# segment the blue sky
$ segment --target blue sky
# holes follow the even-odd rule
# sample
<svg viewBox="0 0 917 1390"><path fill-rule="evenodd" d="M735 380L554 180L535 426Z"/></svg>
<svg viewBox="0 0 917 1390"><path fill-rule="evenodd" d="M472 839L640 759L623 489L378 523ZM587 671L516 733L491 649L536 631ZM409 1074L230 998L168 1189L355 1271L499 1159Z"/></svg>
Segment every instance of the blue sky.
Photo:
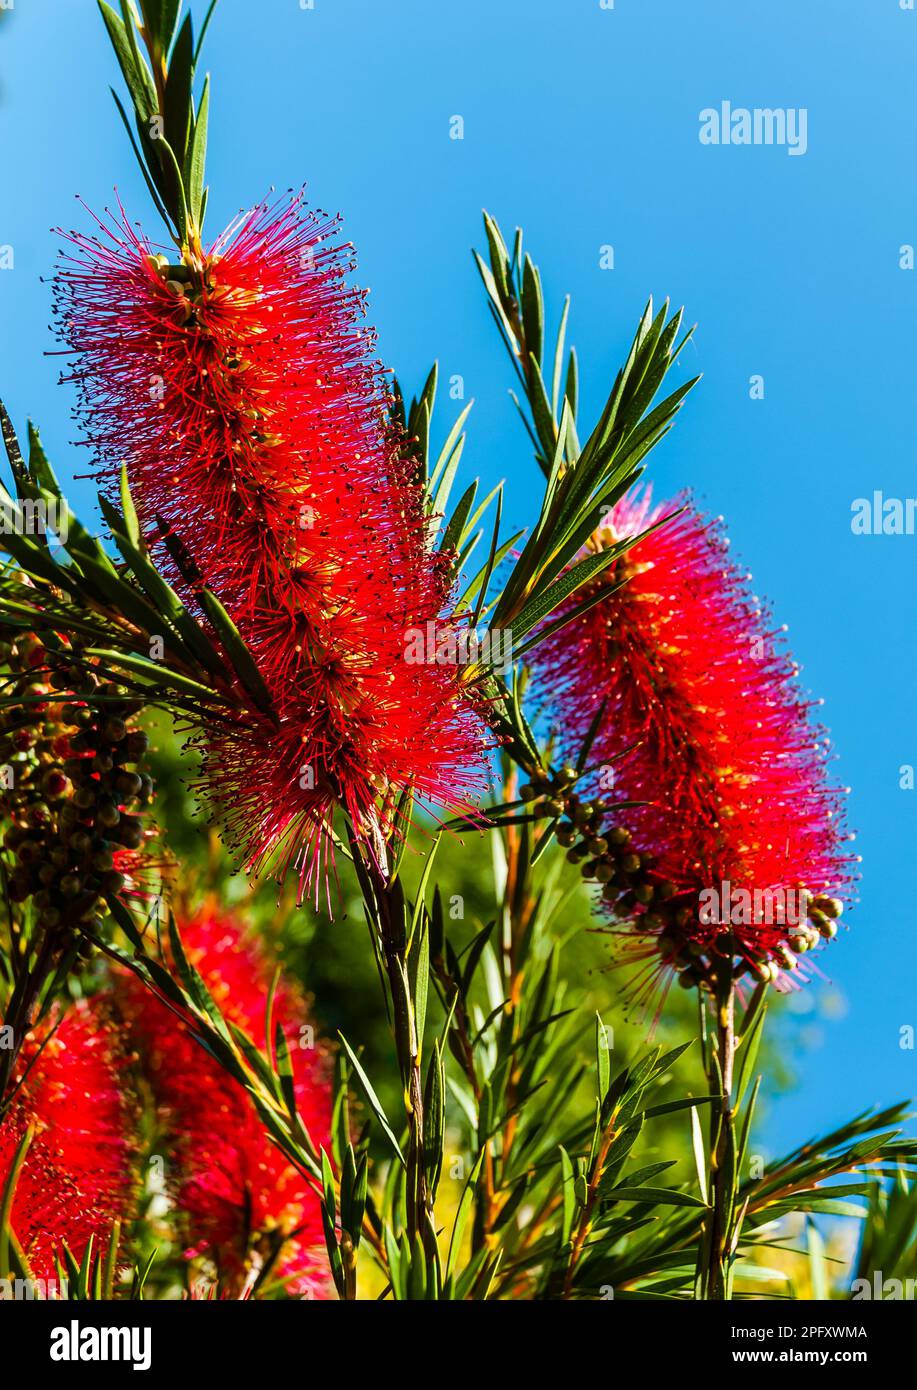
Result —
<svg viewBox="0 0 917 1390"><path fill-rule="evenodd" d="M509 372L488 319L468 248L481 242L480 209L485 205L509 231L519 221L543 274L553 324L565 292L573 294L571 332L580 354L584 425L600 408L647 296L672 297L700 327L678 371L705 374L650 468L660 497L691 484L708 510L726 515L734 547L777 612L833 734L864 861L861 901L830 958L831 982L811 988L800 1005L809 1042L799 1088L772 1114L770 1142L780 1146L873 1103L917 1093L917 1053L899 1047L899 1029L917 1023L917 937L914 932L916 791L899 790L899 767L916 763L914 582L917 536L852 535L851 501L876 489L902 500L915 490L914 342L917 272L899 269L899 247L917 241L917 185L912 177L917 115L911 96L917 57L917 14L890 0L783 0L741 5L727 0L547 0L336 0L221 0L206 46L212 73L209 233L267 190L306 183L317 205L344 212L380 336L380 355L415 389L435 356L475 400L465 464L488 482L508 479L508 524L531 522L538 480L508 396ZM126 206L155 235L157 223L107 92L117 73L92 0L18 0L0 28L0 137L5 171L0 243L14 248L14 270L0 273L0 384L17 422L33 414L64 477L85 464L68 446L70 394L55 384L60 362L48 357L49 286L58 224L88 226L74 194L99 210L117 187ZM699 112L727 100L734 106L807 109L808 149L800 158L779 147L706 147L698 141ZM750 400L751 376L764 376L764 399ZM601 247L614 246L614 270L600 269ZM451 117L464 118L464 140L449 139ZM85 510L91 493L85 482L71 492Z"/></svg>

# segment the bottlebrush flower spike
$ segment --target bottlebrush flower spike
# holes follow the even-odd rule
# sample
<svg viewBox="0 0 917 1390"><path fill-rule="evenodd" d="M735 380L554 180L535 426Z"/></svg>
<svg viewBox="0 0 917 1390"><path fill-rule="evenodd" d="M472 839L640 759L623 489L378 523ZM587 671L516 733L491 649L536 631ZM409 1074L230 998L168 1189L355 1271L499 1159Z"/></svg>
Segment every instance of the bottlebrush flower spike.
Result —
<svg viewBox="0 0 917 1390"><path fill-rule="evenodd" d="M461 808L471 806L484 785L485 728L459 666L405 661L407 634L451 626L441 616L448 599L448 567L426 547L423 491L411 481L389 421L389 391L368 330L360 325L364 296L347 285L353 249L337 241L338 221L305 209L298 198L244 214L206 251L172 265L123 219L99 223L101 237L75 236L57 282L56 309L82 399L79 417L106 486L113 489L123 461L145 530L164 524L185 548L205 585L217 594L252 652L277 714L277 723L250 713L202 739L204 785L228 821L233 841L256 868L278 850L284 868L295 859L306 882L324 846L321 831L335 802L344 805L367 840L407 786L433 803ZM171 577L191 604L195 589L172 564Z"/></svg>
<svg viewBox="0 0 917 1390"><path fill-rule="evenodd" d="M270 1277L290 1280L288 1287L300 1296L325 1297L327 1268L319 1200L313 1188L270 1141L245 1090L176 1023L175 1015L131 976L118 981L171 1146L168 1176L187 1245L186 1258L210 1257L223 1287L238 1293L282 1238L281 1252ZM198 970L223 1013L260 1046L265 1036L265 1015L270 973L262 949L234 915L218 912L210 902L180 926L186 957ZM281 980L274 998L274 1021L281 1023L290 1048L298 1110L313 1141L330 1151L331 1095L325 1057L313 1044L303 1000Z"/></svg>
<svg viewBox="0 0 917 1390"><path fill-rule="evenodd" d="M648 492L624 496L592 539L596 548L638 534L667 517L673 517L621 557L604 583L629 582L545 640L538 650L537 684L552 704L563 749L574 758L605 703L588 762L597 769L586 790L599 798L593 806L573 798L571 825L560 833L575 861L593 855L583 872L605 884L604 896L633 939L626 958L649 960L642 984L651 992L661 972L678 969L686 986L707 978L714 956L738 956L738 969L785 984L801 953L834 934L842 903L831 895L848 890L854 876L840 793L827 777L828 742L797 687L797 668L741 571L727 559L728 543L720 523L703 518L686 496L654 509ZM599 823L608 802L636 801L610 829Z"/></svg>
<svg viewBox="0 0 917 1390"><path fill-rule="evenodd" d="M6 1182L17 1148L30 1123L35 1129L16 1187L10 1222L35 1277L47 1280L56 1276L55 1258L63 1262L62 1241L79 1263L90 1238L95 1236L97 1250L107 1248L113 1222L131 1218L135 1194L136 1102L124 1079L133 1060L122 1027L112 1012L96 999L74 1003L55 1030L44 1028L38 1037L29 1037L20 1054L18 1075L25 1078L0 1126L0 1189Z"/></svg>

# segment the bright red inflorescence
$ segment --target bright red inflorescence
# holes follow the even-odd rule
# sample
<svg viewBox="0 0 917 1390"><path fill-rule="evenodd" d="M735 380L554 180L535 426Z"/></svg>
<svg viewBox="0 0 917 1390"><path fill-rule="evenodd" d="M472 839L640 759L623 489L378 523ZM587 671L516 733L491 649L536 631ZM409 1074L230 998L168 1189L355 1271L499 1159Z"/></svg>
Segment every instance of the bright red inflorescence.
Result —
<svg viewBox="0 0 917 1390"><path fill-rule="evenodd" d="M422 488L411 480L400 440L390 426L390 397L384 373L372 355L373 337L361 323L364 296L347 285L353 249L337 242L338 223L292 199L242 215L205 254L172 265L123 219L100 223L101 237L76 236L57 281L57 316L71 351L82 404L78 416L109 489L125 466L143 526L152 538L161 521L186 548L204 584L217 594L250 647L279 719L248 713L203 740L205 787L223 811L237 846L256 868L276 855L284 869L293 861L306 882L328 843L321 831L335 801L347 807L360 833L369 837L406 786L436 804L468 809L485 783L486 728L459 667L404 660L411 633L450 629L448 567L429 550ZM195 587L163 556L177 586L192 604Z"/></svg>
<svg viewBox="0 0 917 1390"><path fill-rule="evenodd" d="M73 1004L56 1029L43 1028L37 1037L27 1039L19 1059L18 1074L26 1078L0 1128L0 1189L4 1186L20 1142L30 1124L35 1128L16 1187L11 1224L34 1277L46 1280L56 1279L56 1258L63 1264L63 1241L79 1263L91 1236L97 1251L107 1250L114 1221L131 1219L136 1188L136 1102L129 1082L132 1060L123 1029L113 1014L96 999Z"/></svg>
<svg viewBox="0 0 917 1390"><path fill-rule="evenodd" d="M327 1265L319 1200L313 1188L270 1141L251 1101L241 1086L177 1023L175 1015L130 976L118 982L170 1144L167 1177L186 1242L186 1258L206 1257L213 1261L222 1288L238 1294L282 1240L280 1253L269 1277L288 1280L287 1290L302 1297L324 1297L327 1292ZM224 1016L263 1048L266 1031L266 1004L271 973L261 947L236 918L206 905L180 927L185 953L205 981ZM327 1058L315 1044L302 1000L290 985L280 981L273 1002L273 1021L282 1025L292 1059L297 1107L313 1142L330 1150L331 1097Z"/></svg>
<svg viewBox="0 0 917 1390"><path fill-rule="evenodd" d="M842 793L827 778L828 740L810 720L811 705L797 689L798 670L743 573L729 560L721 523L705 519L685 497L655 508L646 492L624 496L593 539L597 548L635 536L666 517L672 517L615 562L604 584L628 577L626 584L546 640L538 650L537 683L551 704L563 750L575 758L602 704L606 705L588 761L596 769L587 790L611 802L643 802L618 813L618 863L603 895L632 937L628 956L650 961L644 982L651 991L661 971L677 968L687 986L705 975L715 955L734 954L758 975L785 985L801 954L834 931L840 903L828 895L846 891L855 876L845 831Z"/></svg>

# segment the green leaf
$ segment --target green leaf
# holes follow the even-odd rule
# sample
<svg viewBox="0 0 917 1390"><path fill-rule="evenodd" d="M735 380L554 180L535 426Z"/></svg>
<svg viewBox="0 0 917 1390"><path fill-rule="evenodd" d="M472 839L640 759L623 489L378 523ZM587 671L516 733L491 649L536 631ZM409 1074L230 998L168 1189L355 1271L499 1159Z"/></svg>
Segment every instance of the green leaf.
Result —
<svg viewBox="0 0 917 1390"><path fill-rule="evenodd" d="M484 1150L482 1149L464 1186L454 1220L447 1256L445 1271L445 1278L449 1278L453 1272L460 1250L468 1217L471 1209L484 1158Z"/></svg>
<svg viewBox="0 0 917 1390"><path fill-rule="evenodd" d="M600 1014L596 1011L596 1033L595 1042L597 1062L598 1090L598 1099L601 1104L604 1100L609 1088L611 1075L610 1062L610 1052L607 1031Z"/></svg>
<svg viewBox="0 0 917 1390"><path fill-rule="evenodd" d="M194 64L197 66L202 46L212 18L218 0L210 0L199 35L194 57Z"/></svg>
<svg viewBox="0 0 917 1390"><path fill-rule="evenodd" d="M486 600L488 587L497 561L498 538L502 515L502 489L498 496L495 519L488 560L483 569L481 576L480 588L477 601L472 620L472 626L477 627Z"/></svg>
<svg viewBox="0 0 917 1390"><path fill-rule="evenodd" d="M336 1211L334 1176L329 1159L323 1146L320 1150L320 1158L322 1178L323 1196L329 1215L334 1218Z"/></svg>
<svg viewBox="0 0 917 1390"><path fill-rule="evenodd" d="M529 363L529 400L534 421L545 459L549 459L552 455L558 439L558 431L554 419L539 365L534 356L530 354Z"/></svg>
<svg viewBox="0 0 917 1390"><path fill-rule="evenodd" d="M513 637L517 640L538 625L566 599L587 583L599 576L616 558L615 552L611 550L585 557L568 568L560 577L525 604L521 611L512 621Z"/></svg>
<svg viewBox="0 0 917 1390"><path fill-rule="evenodd" d="M20 500L35 496L34 482L25 465L12 421L2 401L0 401L0 423L5 449Z"/></svg>
<svg viewBox="0 0 917 1390"><path fill-rule="evenodd" d="M509 276L509 254L498 224L485 211L483 215L493 281L499 292L499 302L506 302L512 297Z"/></svg>
<svg viewBox="0 0 917 1390"><path fill-rule="evenodd" d="M459 982L459 987L463 996L467 996L479 963L496 925L496 920L491 920L475 936L463 954L468 955Z"/></svg>
<svg viewBox="0 0 917 1390"><path fill-rule="evenodd" d="M343 1299L346 1295L346 1285L342 1260L335 1230L335 1220L336 1208L333 1173L325 1149L321 1148L322 1193L321 1204L323 1231L333 1280L339 1297Z"/></svg>
<svg viewBox="0 0 917 1390"><path fill-rule="evenodd" d="M18 1253L18 1246L11 1225L11 1215L17 1183L34 1135L34 1125L29 1125L16 1148L6 1178L0 1200L0 1278L6 1278L12 1270L11 1261L11 1250Z"/></svg>
<svg viewBox="0 0 917 1390"><path fill-rule="evenodd" d="M445 1072L438 1039L434 1043L429 1063L424 1095L423 1163L432 1195L436 1192L442 1167L445 1124Z"/></svg>
<svg viewBox="0 0 917 1390"><path fill-rule="evenodd" d="M153 38L157 49L163 56L167 56L173 39L180 9L181 0L140 0L144 21L144 27Z"/></svg>
<svg viewBox="0 0 917 1390"><path fill-rule="evenodd" d="M435 494L431 497L429 509L434 517L444 515L446 510L454 481L463 453L466 436L462 435L458 440L452 452L446 461L445 466L437 484Z"/></svg>
<svg viewBox="0 0 917 1390"><path fill-rule="evenodd" d="M762 1079L760 1074L756 1079L747 1105L740 1132L736 1160L736 1171L741 1173L749 1139L759 1091Z"/></svg>
<svg viewBox="0 0 917 1390"><path fill-rule="evenodd" d="M189 210L197 227L200 231L202 217L209 108L210 75L205 78L199 107L192 136L185 173Z"/></svg>
<svg viewBox="0 0 917 1390"><path fill-rule="evenodd" d="M164 107L163 116L166 137L174 150L179 163L184 166L187 157L192 118L193 50L193 24L190 12L183 21L169 64L163 103Z"/></svg>
<svg viewBox="0 0 917 1390"><path fill-rule="evenodd" d="M277 1074L287 1111L294 1123L298 1120L298 1109L295 1091L295 1081L291 1056L287 1039L282 1023L279 1019L275 1024L274 1044L276 1059Z"/></svg>
<svg viewBox="0 0 917 1390"><path fill-rule="evenodd" d="M568 294L565 299L556 342L552 383L552 413L556 419L560 400L560 394L566 331L571 300Z"/></svg>
<svg viewBox="0 0 917 1390"><path fill-rule="evenodd" d="M143 551L143 541L139 521L130 489L126 463L122 463L119 482L122 513L121 518L126 536L132 546L136 549Z"/></svg>
<svg viewBox="0 0 917 1390"><path fill-rule="evenodd" d="M623 1200L656 1204L685 1206L707 1210L707 1203L691 1195L668 1189L651 1186L632 1186L623 1185L609 1190L606 1195L608 1200Z"/></svg>
<svg viewBox="0 0 917 1390"><path fill-rule="evenodd" d="M385 1111L355 1053L346 1039L339 1030L338 1035L353 1068L359 1086L367 1103L378 1121L392 1149L402 1166L407 1166L397 1139L388 1121Z"/></svg>
<svg viewBox="0 0 917 1390"><path fill-rule="evenodd" d="M567 1250L570 1244L576 1211L576 1205L574 1187L574 1168L569 1155L563 1145L559 1145L561 1196L562 1201L561 1222L558 1234L559 1252Z"/></svg>
<svg viewBox="0 0 917 1390"><path fill-rule="evenodd" d="M251 696L258 709L267 714L276 717L270 694L252 656L237 629L220 601L209 589L202 588L198 596L201 606L225 649L235 671L243 685Z"/></svg>
<svg viewBox="0 0 917 1390"><path fill-rule="evenodd" d="M701 1196L706 1204L709 1200L707 1186L707 1164L702 1131L697 1109L692 1107L690 1114L692 1138L692 1143L699 1188Z"/></svg>
<svg viewBox="0 0 917 1390"><path fill-rule="evenodd" d="M444 531L439 548L440 553L457 552L460 548L466 524L475 500L477 485L476 480L468 488L460 500Z"/></svg>
<svg viewBox="0 0 917 1390"><path fill-rule="evenodd" d="M741 1105L748 1083L753 1073L761 1041L766 1013L766 1004L762 1003L755 1015L738 1051L740 1060L734 1088L734 1107L737 1111Z"/></svg>
<svg viewBox="0 0 917 1390"><path fill-rule="evenodd" d="M675 1112L680 1110L719 1102L721 1098L717 1096L701 1096L697 1097L689 1097L674 1101L662 1103L645 1109L642 1114L645 1119L649 1119L664 1114Z"/></svg>
<svg viewBox="0 0 917 1390"><path fill-rule="evenodd" d="M530 257L526 254L523 272L522 285L522 301L523 325L526 346L539 371L543 352L544 330L544 307L540 276Z"/></svg>
<svg viewBox="0 0 917 1390"><path fill-rule="evenodd" d="M488 560L464 591L456 604L456 613L465 613L475 598L489 582L493 571L502 561L519 540L524 533L517 532L498 548L493 557L489 555ZM502 486L499 492L502 498Z"/></svg>
<svg viewBox="0 0 917 1390"><path fill-rule="evenodd" d="M87 1298L89 1289L89 1279L93 1261L95 1233L91 1233L87 1242L79 1269L78 1286L81 1297Z"/></svg>
<svg viewBox="0 0 917 1390"><path fill-rule="evenodd" d="M192 695L208 702L213 701L213 692L205 686L177 672L138 655L121 652L110 649L92 647L85 650L87 655L97 657L105 661L110 665L136 674L161 687Z"/></svg>
<svg viewBox="0 0 917 1390"><path fill-rule="evenodd" d="M359 1248L362 1237L362 1230L368 1190L368 1155L365 1151L361 1156L360 1161L349 1189L349 1195L346 1199L342 1187L342 1223L351 1236L355 1251ZM352 1148L348 1147L349 1169L352 1164Z"/></svg>
<svg viewBox="0 0 917 1390"><path fill-rule="evenodd" d="M571 349L568 362L568 368L565 386L565 398L569 404L572 417L576 417L578 402L578 363L575 350Z"/></svg>
<svg viewBox="0 0 917 1390"><path fill-rule="evenodd" d="M827 1272L825 1243L814 1221L807 1217L806 1222L808 1257L813 1300L821 1302L830 1298L829 1281Z"/></svg>
<svg viewBox="0 0 917 1390"><path fill-rule="evenodd" d="M102 1288L101 1297L110 1301L113 1297L114 1284L117 1271L117 1259L119 1250L121 1233L121 1221L117 1219L113 1222L102 1268Z"/></svg>
<svg viewBox="0 0 917 1390"><path fill-rule="evenodd" d="M99 503L110 529L112 538L153 609L155 626L145 628L150 635L161 635L165 644L175 649L175 641L169 642L170 632L177 633L181 640L180 654L188 653L214 676L219 677L224 674L224 664L204 631L188 611L181 599L159 572L142 549L132 544L120 529L126 522L117 511L104 497L100 496ZM123 599L123 593L112 596L112 606L118 608ZM158 627L164 629L157 634Z"/></svg>
<svg viewBox="0 0 917 1390"><path fill-rule="evenodd" d="M146 123L156 112L156 94L148 70L137 54L132 25L129 31L121 19L104 0L99 0L99 7L139 119Z"/></svg>
<svg viewBox="0 0 917 1390"><path fill-rule="evenodd" d="M152 199L156 208L163 220L167 224L172 220L152 176L147 162L137 143L137 138L131 125L123 104L114 87L109 89L129 139L134 154Z"/></svg>
<svg viewBox="0 0 917 1390"><path fill-rule="evenodd" d="M419 1059L422 1055L426 1020L430 972L429 928L425 919L415 935L416 949L414 956L416 963L413 982L413 1003L416 1039Z"/></svg>
<svg viewBox="0 0 917 1390"><path fill-rule="evenodd" d="M470 401L468 405L461 411L450 430L445 440L430 478L429 489L431 493L436 487L442 473L453 456L457 445L474 403ZM431 510L438 510L437 506L431 501Z"/></svg>

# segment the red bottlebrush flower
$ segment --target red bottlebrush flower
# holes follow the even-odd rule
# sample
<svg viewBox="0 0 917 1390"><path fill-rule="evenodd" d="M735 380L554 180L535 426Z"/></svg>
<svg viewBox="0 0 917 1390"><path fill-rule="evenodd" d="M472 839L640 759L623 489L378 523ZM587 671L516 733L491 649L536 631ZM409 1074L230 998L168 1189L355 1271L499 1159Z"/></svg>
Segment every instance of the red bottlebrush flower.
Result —
<svg viewBox="0 0 917 1390"><path fill-rule="evenodd" d="M73 1004L56 1029L43 1028L38 1037L28 1039L19 1058L18 1075L25 1078L0 1127L0 1188L6 1181L19 1143L30 1124L35 1130L18 1180L12 1210L12 1227L36 1278L48 1280L56 1276L55 1259L63 1260L63 1241L79 1263L90 1238L95 1237L97 1249L107 1247L113 1222L131 1218L135 1191L136 1103L123 1078L132 1059L122 1028L112 1013L96 999Z"/></svg>
<svg viewBox="0 0 917 1390"><path fill-rule="evenodd" d="M301 1296L323 1297L327 1289L327 1264L319 1200L313 1188L270 1141L244 1089L181 1027L171 1011L131 977L118 981L172 1148L170 1187L186 1241L186 1257L211 1257L223 1285L240 1292L249 1273L272 1252L274 1242L284 1239L272 1276L289 1280L288 1288ZM270 972L259 944L233 915L219 912L209 903L180 927L188 960L196 967L225 1016L261 1045L265 1035L265 1014ZM302 998L281 980L274 998L274 1021L281 1024L290 1049L298 1110L315 1144L330 1149L331 1098L326 1059L314 1045Z"/></svg>
<svg viewBox="0 0 917 1390"><path fill-rule="evenodd" d="M539 649L537 683L552 702L561 743L573 757L605 704L589 760L598 769L586 789L601 800L645 803L620 812L621 824L600 833L609 843L599 850L596 877L607 884L603 895L636 940L628 955L651 960L646 982L651 989L660 969L678 967L686 986L704 977L714 955L736 955L760 977L785 983L800 954L833 932L842 903L829 895L847 890L853 879L840 793L827 777L828 744L823 730L814 726L796 683L798 670L742 572L726 558L728 543L720 523L707 520L684 498L654 509L649 492L622 498L594 538L595 547L637 535L668 516L672 518L618 560L603 581L608 586L627 576L628 582L545 640Z"/></svg>
<svg viewBox="0 0 917 1390"><path fill-rule="evenodd" d="M83 427L109 487L125 464L142 522L151 534L159 518L186 548L204 583L218 595L253 653L278 715L278 724L250 713L202 738L204 782L249 863L258 866L276 851L307 880L323 847L322 829L335 802L345 805L360 833L371 838L405 787L436 804L469 807L483 787L486 734L460 667L404 660L410 633L442 625L449 585L444 561L428 551L422 489L412 481L389 421L390 396L368 331L360 325L364 296L347 286L353 248L336 243L338 221L305 210L298 199L245 214L205 252L172 265L124 221L100 224L101 238L72 237L75 248L59 275L57 309L64 337L74 353ZM172 565L170 575L192 606L195 590Z"/></svg>

